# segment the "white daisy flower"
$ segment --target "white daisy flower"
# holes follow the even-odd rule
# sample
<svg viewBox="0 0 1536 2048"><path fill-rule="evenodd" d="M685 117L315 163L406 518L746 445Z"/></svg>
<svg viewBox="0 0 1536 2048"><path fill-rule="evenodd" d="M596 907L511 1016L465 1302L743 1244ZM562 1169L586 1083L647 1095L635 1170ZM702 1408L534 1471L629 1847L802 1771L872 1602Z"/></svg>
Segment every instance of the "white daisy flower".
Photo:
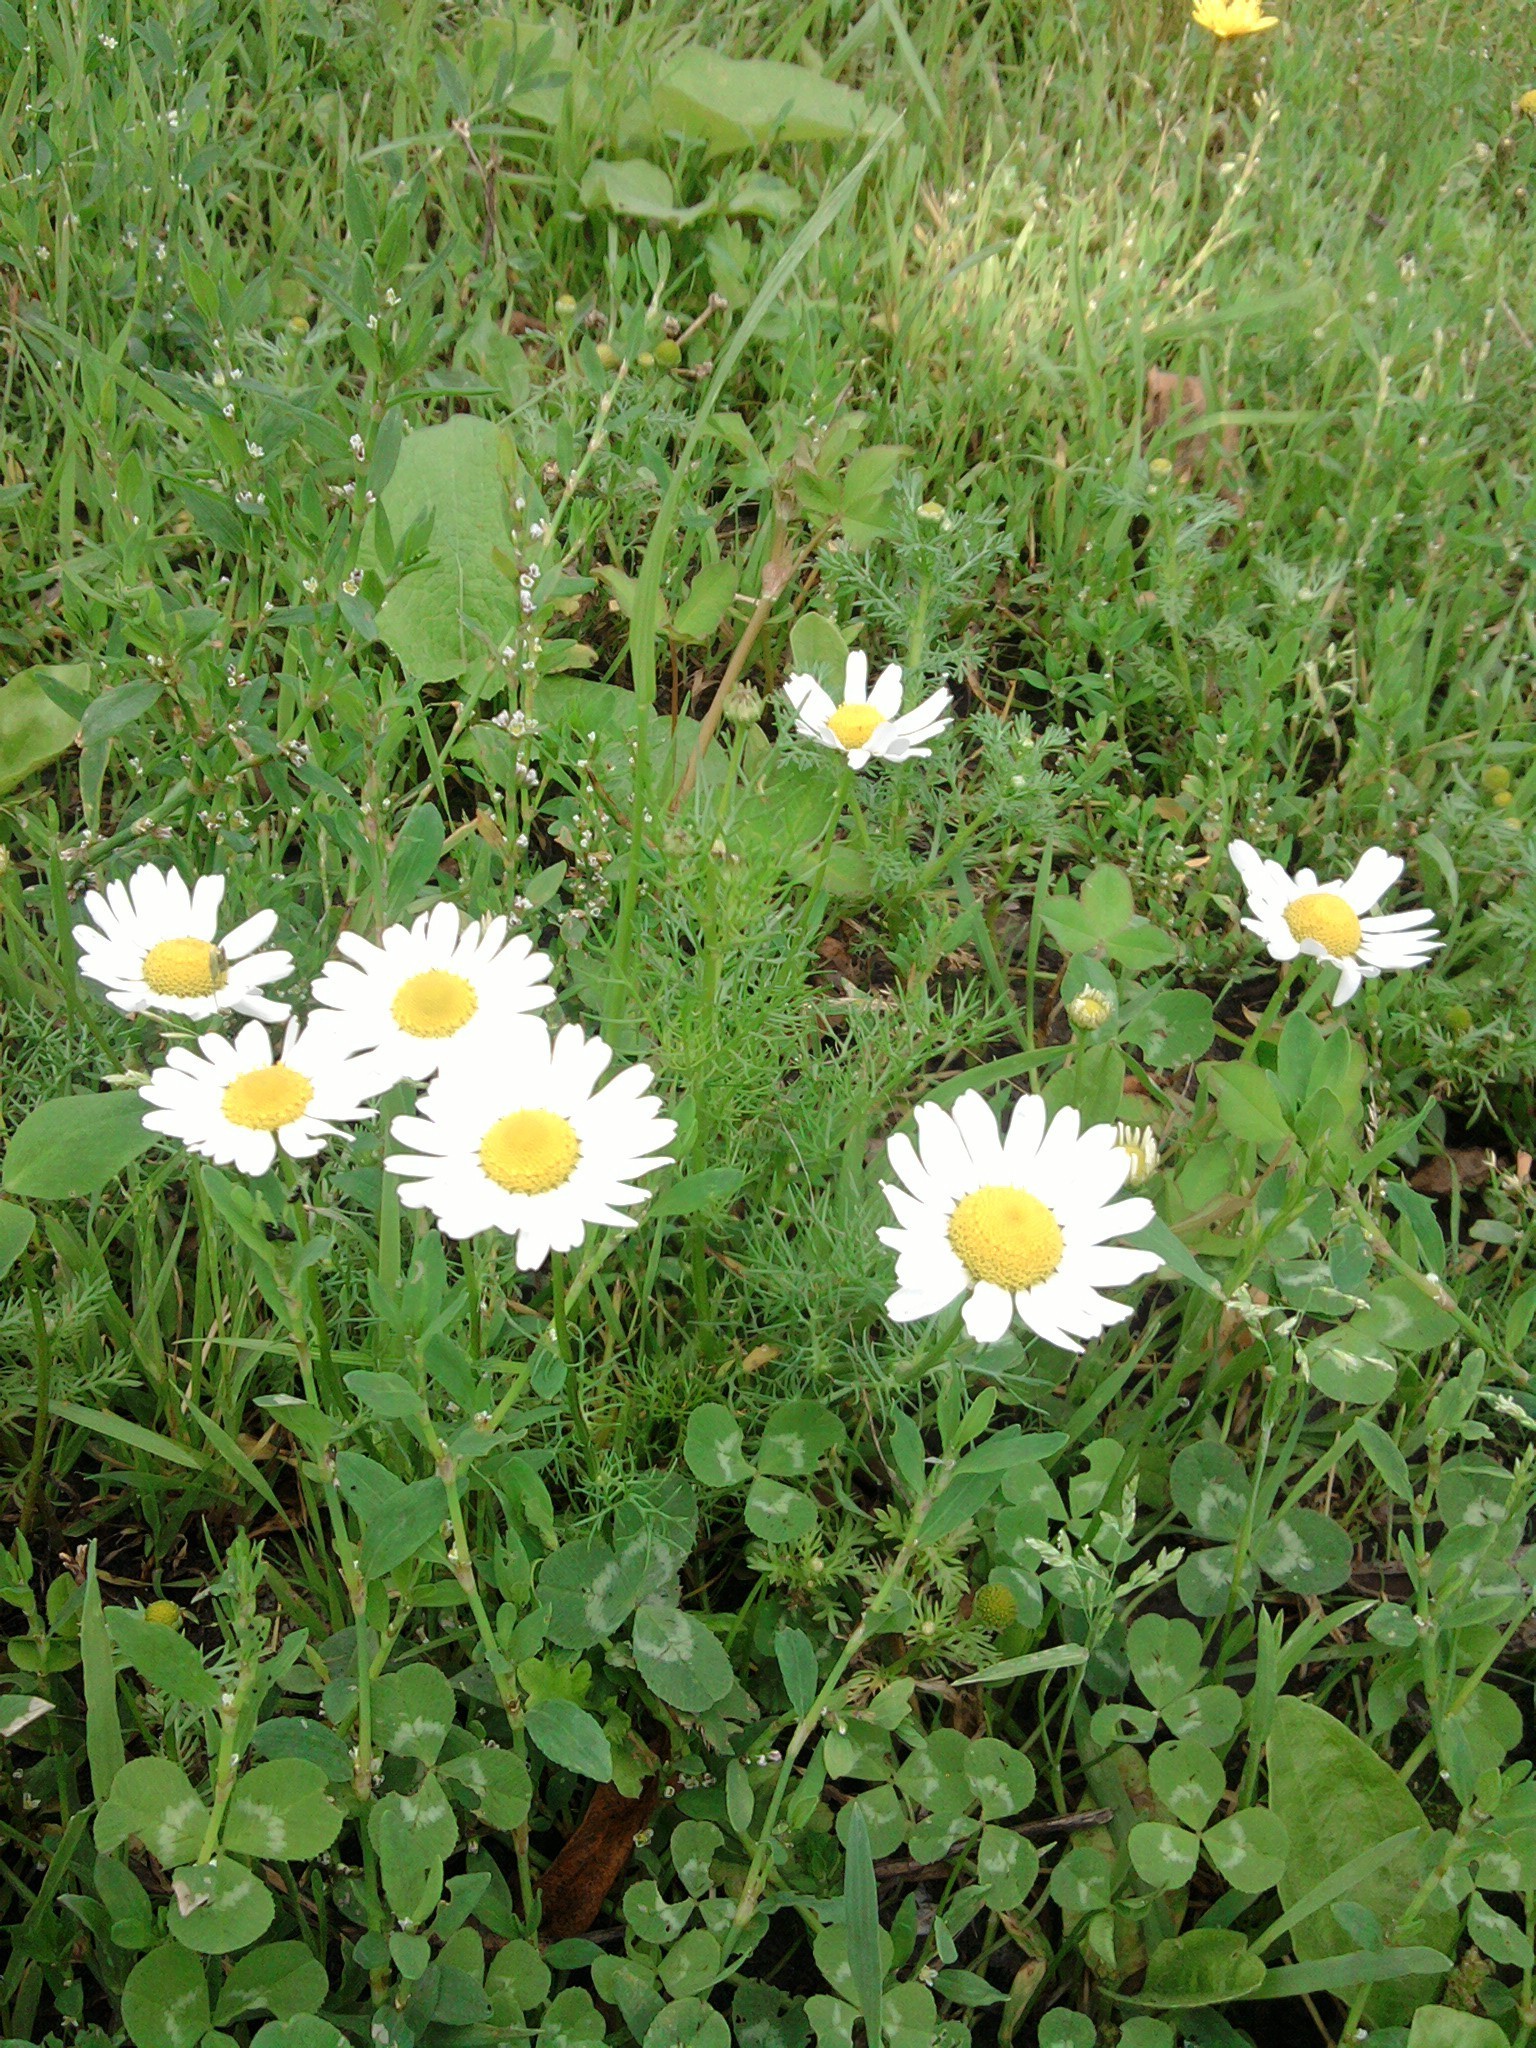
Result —
<svg viewBox="0 0 1536 2048"><path fill-rule="evenodd" d="M1131 1163L1110 1124L1081 1129L1077 1111L1063 1108L1049 1122L1042 1099L1026 1093L1016 1102L1005 1137L983 1096L968 1090L947 1110L929 1102L916 1107L917 1145L898 1132L887 1143L890 1162L904 1186L883 1185L898 1223L877 1233L897 1254L897 1288L885 1307L898 1323L931 1316L968 1291L962 1317L968 1333L980 1343L1001 1340L1014 1315L1043 1339L1069 1352L1131 1315L1132 1308L1097 1291L1127 1284L1154 1271L1161 1262L1153 1252L1110 1244L1109 1239L1140 1230L1153 1220L1154 1208L1146 1198L1111 1201L1126 1181Z"/></svg>
<svg viewBox="0 0 1536 2048"><path fill-rule="evenodd" d="M1385 971L1423 966L1440 946L1431 911L1422 909L1381 916L1366 915L1403 872L1404 860L1376 846L1366 850L1347 879L1320 883L1312 869L1301 869L1294 878L1276 861L1264 858L1248 843L1237 839L1227 849L1245 887L1252 916L1241 919L1245 927L1263 940L1272 958L1285 963L1301 954L1332 964L1341 971L1332 1000L1335 1008L1350 999L1365 980L1377 978Z"/></svg>
<svg viewBox="0 0 1536 2048"><path fill-rule="evenodd" d="M460 1050L469 1038L554 1000L546 979L552 963L522 935L507 938L508 920L500 916L481 923L463 921L454 905L441 902L410 924L386 928L377 944L351 932L340 935L336 949L348 959L329 961L314 984L311 997L322 1008L313 1021L335 1034L337 1043L352 1051L366 1051L395 1078L425 1079L436 1071L451 1049Z"/></svg>
<svg viewBox="0 0 1536 2048"><path fill-rule="evenodd" d="M948 691L938 690L903 717L902 669L895 664L885 668L871 689L867 686L868 662L865 653L856 650L847 656L843 697L839 705L810 674L791 674L782 687L797 713L797 730L844 754L851 769L860 770L871 757L895 762L930 755L927 744L952 722L945 714L951 701Z"/></svg>
<svg viewBox="0 0 1536 2048"><path fill-rule="evenodd" d="M196 1049L174 1047L138 1093L153 1107L143 1120L148 1128L179 1139L189 1150L251 1176L269 1172L280 1150L295 1159L318 1154L328 1139L344 1135L337 1125L368 1116L367 1098L380 1092L389 1079L368 1062L347 1056L327 1033L290 1022L276 1060L264 1025L252 1022L241 1029L233 1042L215 1033L199 1038Z"/></svg>
<svg viewBox="0 0 1536 2048"><path fill-rule="evenodd" d="M647 1194L632 1181L671 1161L661 1149L677 1131L648 1090L654 1075L644 1063L622 1069L600 1090L595 1085L613 1056L607 1044L568 1024L553 1036L535 1019L514 1019L497 1039L481 1039L470 1056L439 1073L411 1114L394 1118L391 1135L415 1150L386 1158L386 1169L413 1182L399 1191L404 1206L430 1208L443 1234L463 1239L494 1228L516 1238L516 1263L527 1271L541 1266L552 1250L564 1252L579 1246L589 1225L629 1226L634 1219L620 1212Z"/></svg>
<svg viewBox="0 0 1536 2048"><path fill-rule="evenodd" d="M180 873L145 863L127 879L87 893L83 904L92 922L72 928L81 953L81 973L104 985L108 1000L129 1015L152 1011L201 1021L231 1010L275 1023L290 1016L289 1004L263 996L259 991L293 972L293 958L286 950L257 951L276 929L276 912L261 910L218 939L218 916L227 881L223 875L202 876L190 889Z"/></svg>

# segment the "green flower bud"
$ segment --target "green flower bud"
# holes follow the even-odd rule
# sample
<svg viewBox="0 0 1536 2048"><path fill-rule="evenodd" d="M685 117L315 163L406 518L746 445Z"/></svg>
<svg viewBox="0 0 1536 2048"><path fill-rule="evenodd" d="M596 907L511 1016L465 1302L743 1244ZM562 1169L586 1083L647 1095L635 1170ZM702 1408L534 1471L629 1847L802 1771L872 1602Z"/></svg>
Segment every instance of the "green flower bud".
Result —
<svg viewBox="0 0 1536 2048"><path fill-rule="evenodd" d="M972 1619L980 1626L995 1634L1011 1626L1017 1620L1018 1610L1014 1594L1004 1585L997 1583L988 1583L975 1592L972 1603Z"/></svg>

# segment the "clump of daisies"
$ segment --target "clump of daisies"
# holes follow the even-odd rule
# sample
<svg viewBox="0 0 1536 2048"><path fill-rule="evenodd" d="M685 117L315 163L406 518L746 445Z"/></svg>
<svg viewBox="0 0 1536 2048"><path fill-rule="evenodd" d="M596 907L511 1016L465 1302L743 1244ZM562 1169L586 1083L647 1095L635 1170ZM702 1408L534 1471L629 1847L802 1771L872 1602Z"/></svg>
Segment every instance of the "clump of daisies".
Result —
<svg viewBox="0 0 1536 2048"><path fill-rule="evenodd" d="M119 1008L200 1022L230 1010L256 1017L231 1039L213 1031L170 1049L139 1091L148 1106L144 1124L214 1163L259 1177L285 1158L308 1159L375 1113L375 1099L401 1081L430 1082L413 1112L394 1118L392 1136L405 1148L384 1161L404 1182L402 1203L430 1209L445 1235L504 1234L524 1270L579 1245L592 1225L628 1227L647 1192L637 1181L672 1161L665 1148L677 1130L652 1093L650 1067L629 1065L598 1086L613 1057L607 1045L570 1024L553 1033L532 1014L554 1001L550 960L499 916L472 922L446 902L372 940L346 932L312 987L309 1017L290 1021L277 1051L264 1025L290 1019L290 1008L258 993L294 968L288 952L255 952L275 929L276 914L265 910L217 940L223 877L202 877L190 889L181 876L149 866L85 899L92 924L77 927L83 971L102 982Z"/></svg>
<svg viewBox="0 0 1536 2048"><path fill-rule="evenodd" d="M927 743L949 727L950 693L940 689L903 715L903 671L899 665L888 665L870 688L867 656L860 650L847 655L841 702L835 700L810 674L794 673L783 683L784 692L797 713L796 730L843 755L851 769L860 770L873 758L895 763L911 758L926 758L932 750Z"/></svg>
<svg viewBox="0 0 1536 2048"><path fill-rule="evenodd" d="M1375 846L1364 851L1348 878L1320 883L1314 870L1305 867L1294 875L1241 839L1230 843L1229 855L1244 883L1250 915L1242 919L1244 927L1263 940L1272 959L1285 963L1303 955L1338 967L1340 976L1332 999L1335 1008L1348 1001L1366 981L1386 973L1424 966L1441 944L1430 910L1418 909L1376 916L1369 913L1403 873L1404 859Z"/></svg>

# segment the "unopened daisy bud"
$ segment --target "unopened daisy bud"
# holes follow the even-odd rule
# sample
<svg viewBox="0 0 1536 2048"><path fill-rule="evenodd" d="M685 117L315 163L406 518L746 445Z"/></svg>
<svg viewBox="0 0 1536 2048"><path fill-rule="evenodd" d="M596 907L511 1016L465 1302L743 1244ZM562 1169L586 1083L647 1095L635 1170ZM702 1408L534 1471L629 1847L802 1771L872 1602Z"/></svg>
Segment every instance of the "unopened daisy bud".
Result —
<svg viewBox="0 0 1536 2048"><path fill-rule="evenodd" d="M181 1611L177 1604L167 1599L161 1599L149 1603L144 1610L144 1619L153 1625L173 1630L180 1629L182 1618Z"/></svg>
<svg viewBox="0 0 1536 2048"><path fill-rule="evenodd" d="M764 702L758 691L749 683L738 680L731 683L723 693L722 712L724 719L734 726L750 726L760 722L764 712Z"/></svg>
<svg viewBox="0 0 1536 2048"><path fill-rule="evenodd" d="M671 339L663 339L657 343L653 353L654 361L658 366L670 369L678 367L682 361L682 351L678 343Z"/></svg>
<svg viewBox="0 0 1536 2048"><path fill-rule="evenodd" d="M1170 459L1165 457L1156 457L1151 459L1148 465L1149 472L1152 476L1160 479L1166 477L1171 473L1173 465Z"/></svg>
<svg viewBox="0 0 1536 2048"><path fill-rule="evenodd" d="M559 295L555 303L555 311L563 317L568 317L576 311L577 300L569 292Z"/></svg>
<svg viewBox="0 0 1536 2048"><path fill-rule="evenodd" d="M1117 1006L1115 998L1111 992L1089 987L1083 990L1067 1004L1068 1018L1074 1029L1085 1032L1099 1029L1113 1018Z"/></svg>
<svg viewBox="0 0 1536 2048"><path fill-rule="evenodd" d="M1450 1007L1445 1014L1445 1022L1448 1029L1458 1036L1466 1035L1473 1029L1474 1019L1470 1009L1464 1005L1458 1004Z"/></svg>
<svg viewBox="0 0 1536 2048"><path fill-rule="evenodd" d="M944 505L937 500L929 500L918 506L918 516L928 522L939 526L947 531L953 524Z"/></svg>
<svg viewBox="0 0 1536 2048"><path fill-rule="evenodd" d="M988 1583L975 1592L972 1603L971 1617L980 1626L996 1634L1013 1625L1017 1618L1018 1611L1015 1596L1006 1586L998 1583Z"/></svg>
<svg viewBox="0 0 1536 2048"><path fill-rule="evenodd" d="M1490 764L1481 771L1480 779L1483 790L1492 796L1509 789L1511 781L1510 771L1501 764Z"/></svg>
<svg viewBox="0 0 1536 2048"><path fill-rule="evenodd" d="M1536 87L1523 92L1516 103L1517 111L1536 118Z"/></svg>
<svg viewBox="0 0 1536 2048"><path fill-rule="evenodd" d="M1130 1170L1127 1177L1126 1185L1133 1188L1144 1185L1156 1170L1159 1153L1157 1138L1151 1126L1136 1126L1119 1121L1116 1126L1116 1143L1130 1160Z"/></svg>
<svg viewBox="0 0 1536 2048"><path fill-rule="evenodd" d="M621 359L617 350L605 342L596 343L595 351L598 360L603 369L616 370L619 366Z"/></svg>

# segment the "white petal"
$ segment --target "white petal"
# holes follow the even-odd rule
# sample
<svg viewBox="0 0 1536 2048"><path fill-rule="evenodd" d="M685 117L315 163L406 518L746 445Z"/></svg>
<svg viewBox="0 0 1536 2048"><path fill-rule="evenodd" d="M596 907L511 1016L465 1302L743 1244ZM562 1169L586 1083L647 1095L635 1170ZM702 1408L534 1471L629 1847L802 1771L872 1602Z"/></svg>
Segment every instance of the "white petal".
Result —
<svg viewBox="0 0 1536 2048"><path fill-rule="evenodd" d="M1332 999L1333 1008L1339 1007L1352 998L1361 985L1365 976L1356 962L1352 960L1340 964L1339 982Z"/></svg>
<svg viewBox="0 0 1536 2048"><path fill-rule="evenodd" d="M893 664L884 669L870 691L869 702L889 721L897 719L901 711L902 701L902 668Z"/></svg>
<svg viewBox="0 0 1536 2048"><path fill-rule="evenodd" d="M955 1100L950 1113L978 1175L985 1181L998 1179L1004 1172L1004 1155L995 1116L979 1092L972 1090L964 1093Z"/></svg>
<svg viewBox="0 0 1536 2048"><path fill-rule="evenodd" d="M1370 847L1360 858L1348 879L1335 885L1336 890L1358 915L1371 910L1379 899L1399 879L1404 867L1403 859L1378 847Z"/></svg>
<svg viewBox="0 0 1536 2048"><path fill-rule="evenodd" d="M1046 1108L1042 1098L1027 1092L1017 1099L1010 1118L1004 1150L1009 1173L1016 1176L1028 1170L1036 1159L1046 1126Z"/></svg>
<svg viewBox="0 0 1536 2048"><path fill-rule="evenodd" d="M867 699L868 659L861 650L854 650L848 654L845 666L844 691L844 704L863 704Z"/></svg>
<svg viewBox="0 0 1536 2048"><path fill-rule="evenodd" d="M962 1310L962 1320L966 1329L975 1341L983 1343L997 1342L1007 1333L1014 1311L1014 1298L1006 1289L988 1282L978 1282Z"/></svg>

